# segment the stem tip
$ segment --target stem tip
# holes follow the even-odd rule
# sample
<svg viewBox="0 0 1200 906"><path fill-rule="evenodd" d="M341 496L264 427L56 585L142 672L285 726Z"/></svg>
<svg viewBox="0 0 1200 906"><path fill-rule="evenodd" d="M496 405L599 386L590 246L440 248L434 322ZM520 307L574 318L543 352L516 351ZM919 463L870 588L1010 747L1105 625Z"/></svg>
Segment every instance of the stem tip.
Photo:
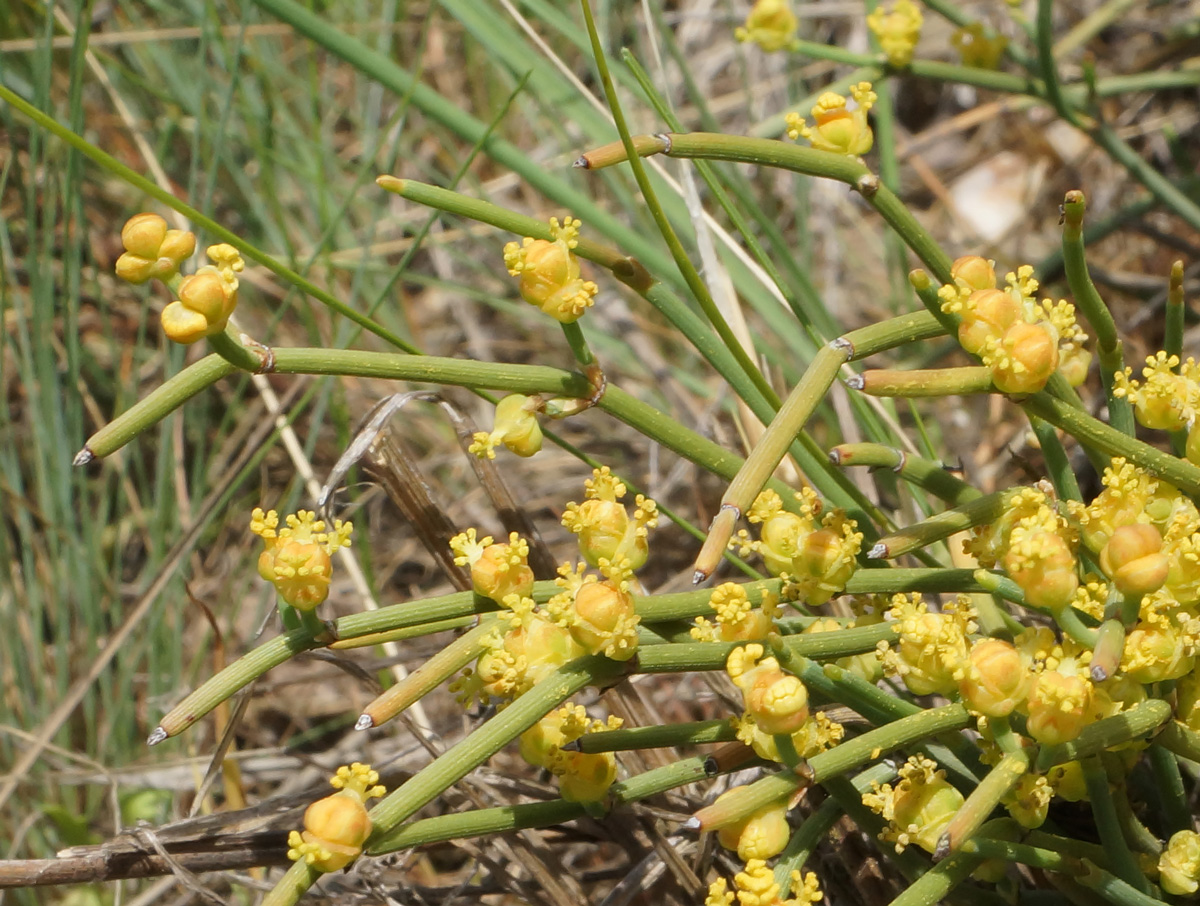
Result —
<svg viewBox="0 0 1200 906"><path fill-rule="evenodd" d="M166 730L160 726L154 729L147 739L147 746L154 746L162 742L168 738L168 734Z"/></svg>
<svg viewBox="0 0 1200 906"><path fill-rule="evenodd" d="M888 546L881 542L875 544L867 554L867 559L886 559L888 556Z"/></svg>
<svg viewBox="0 0 1200 906"><path fill-rule="evenodd" d="M72 461L72 465L77 467L85 465L91 462L95 459L95 454L86 444L75 456Z"/></svg>
<svg viewBox="0 0 1200 906"><path fill-rule="evenodd" d="M354 728L356 731L360 731L370 729L375 726L375 722L371 716L367 714L362 714L355 723Z"/></svg>

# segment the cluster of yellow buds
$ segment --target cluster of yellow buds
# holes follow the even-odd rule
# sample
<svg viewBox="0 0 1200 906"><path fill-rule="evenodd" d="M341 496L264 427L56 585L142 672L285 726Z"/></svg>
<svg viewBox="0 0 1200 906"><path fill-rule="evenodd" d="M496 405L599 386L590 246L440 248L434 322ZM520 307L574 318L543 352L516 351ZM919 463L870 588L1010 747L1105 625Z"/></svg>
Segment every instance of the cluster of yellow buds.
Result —
<svg viewBox="0 0 1200 906"><path fill-rule="evenodd" d="M820 888L818 878L814 872L801 873L798 869L790 873L790 887L791 897L781 899L781 886L775 880L773 872L761 858L752 858L746 861L745 870L734 876L734 890L729 890L726 878L719 878L711 884L705 902L705 906L732 906L736 898L738 906L805 906L823 902L824 895Z"/></svg>
<svg viewBox="0 0 1200 906"><path fill-rule="evenodd" d="M737 41L754 43L767 52L775 52L789 49L795 46L798 21L790 6L789 0L757 0L748 15L744 25L735 30L735 37Z"/></svg>
<svg viewBox="0 0 1200 906"><path fill-rule="evenodd" d="M901 68L907 66L912 60L915 49L919 39L923 18L920 7L911 0L897 0L888 11L881 6L876 8L867 18L867 24L876 37L890 64L895 67Z"/></svg>
<svg viewBox="0 0 1200 906"><path fill-rule="evenodd" d="M808 758L837 743L845 735L842 726L831 720L822 712L810 713L807 689L799 678L783 671L775 657L766 656L762 644L753 643L735 648L727 657L726 672L742 693L745 712L735 722L738 738L753 749L762 758L778 762L785 761L779 749L780 739L787 739L799 758Z"/></svg>
<svg viewBox="0 0 1200 906"><path fill-rule="evenodd" d="M582 706L569 704L545 716L520 737L519 746L522 757L532 765L547 769L558 778L561 794L565 801L591 803L602 801L616 778L617 768L615 757L612 752L592 753L564 750L564 746L590 733L621 728L622 720L611 715L606 721L591 720Z"/></svg>
<svg viewBox="0 0 1200 906"><path fill-rule="evenodd" d="M1200 884L1200 835L1190 830L1182 830L1173 835L1159 858L1158 866L1160 883L1164 891L1171 895L1188 897L1196 893Z"/></svg>
<svg viewBox="0 0 1200 906"><path fill-rule="evenodd" d="M740 530L734 542L742 557L757 551L772 575L785 575L789 578L788 595L812 606L823 604L842 591L856 568L863 537L854 522L840 508L827 513L818 521L823 507L812 489L805 488L796 495L800 513L786 511L778 494L770 490L760 493L747 515L750 522L761 524L759 541L752 541L745 530Z"/></svg>
<svg viewBox="0 0 1200 906"><path fill-rule="evenodd" d="M594 282L583 280L578 259L573 250L577 246L580 221L567 216L561 225L556 217L549 220L553 240L536 239L526 236L521 243L509 242L504 248L504 262L510 274L520 278L519 291L525 300L561 323L574 323L592 305L598 288Z"/></svg>
<svg viewBox="0 0 1200 906"><path fill-rule="evenodd" d="M1114 375L1114 396L1127 398L1132 405L1136 419L1144 427L1159 430L1188 432L1185 447L1185 458L1194 463L1200 463L1200 430L1197 426L1197 413L1200 409L1200 365L1191 357L1181 362L1178 356L1160 351L1146 359L1141 382L1132 377L1133 369L1129 367Z"/></svg>
<svg viewBox="0 0 1200 906"><path fill-rule="evenodd" d="M305 811L303 832L291 831L288 838L288 858L293 861L302 860L319 871L330 872L344 868L361 854L362 848L373 827L365 804L368 799L384 796L385 788L378 784L379 774L368 765L357 763L340 767L329 782L338 792L311 804Z"/></svg>
<svg viewBox="0 0 1200 906"><path fill-rule="evenodd" d="M863 81L851 87L851 96L857 105L854 110L848 110L846 97L833 92L822 93L810 112L815 124L810 128L799 114L790 111L786 116L787 134L793 141L803 137L817 150L857 157L867 153L873 145L873 133L866 116L878 98L870 82Z"/></svg>
<svg viewBox="0 0 1200 906"><path fill-rule="evenodd" d="M959 54L963 65L969 67L994 70L998 67L1008 44L1007 37L990 32L981 23L975 22L957 29L951 36L950 41Z"/></svg>
<svg viewBox="0 0 1200 906"><path fill-rule="evenodd" d="M622 500L626 494L626 486L606 466L594 470L592 477L585 482L585 501L581 504L573 502L568 503L561 521L564 527L577 535L580 553L588 564L610 577L616 572L628 575L641 568L646 562L649 553L648 538L649 530L657 525L658 512L656 502L640 494L636 496L632 518Z"/></svg>
<svg viewBox="0 0 1200 906"><path fill-rule="evenodd" d="M880 837L894 844L897 852L902 852L907 846L915 844L930 853L935 851L944 830L964 803L964 796L947 781L943 770L938 770L935 762L923 756L913 756L899 769L899 779L896 784L874 784L873 792L862 795L863 803L889 823Z"/></svg>
<svg viewBox="0 0 1200 906"><path fill-rule="evenodd" d="M931 612L919 593L898 594L893 597L889 615L895 622L898 638L894 643L880 642L878 649L885 671L900 678L914 695L948 695L956 691L967 674L969 647L967 636L976 629L968 599L961 596L956 604L947 605L943 613Z"/></svg>
<svg viewBox="0 0 1200 906"><path fill-rule="evenodd" d="M332 553L351 544L352 523L336 520L331 530L310 511L302 510L286 517L286 526L279 529L279 515L274 509L267 512L255 507L250 524L251 531L262 538L264 546L257 563L260 576L274 585L281 600L292 607L304 611L312 611L327 598L332 574Z"/></svg>
<svg viewBox="0 0 1200 906"><path fill-rule="evenodd" d="M540 397L517 394L510 394L501 399L496 406L492 432L475 432L468 451L479 458L494 459L496 445L501 444L518 456L531 457L542 449L543 433L536 416L544 404Z"/></svg>
<svg viewBox="0 0 1200 906"><path fill-rule="evenodd" d="M139 213L130 218L123 227L121 237L125 251L118 259L115 269L118 277L133 284L143 284L152 279L159 279L165 282L176 276L182 263L195 254L196 236L189 231L170 229L163 217L152 213Z"/></svg>
<svg viewBox="0 0 1200 906"><path fill-rule="evenodd" d="M733 582L727 582L714 588L710 597L710 604L716 615L716 626L703 617L697 617L690 635L698 641L747 641L763 639L775 628L775 622L781 611L778 595L764 591L760 608L753 607L744 586Z"/></svg>
<svg viewBox="0 0 1200 906"><path fill-rule="evenodd" d="M1001 392L1026 395L1039 391L1060 367L1068 381L1077 386L1085 379L1091 355L1081 345L1087 338L1076 323L1074 307L1064 300L1054 303L1049 299L1037 300L1038 283L1033 277L1033 268L1027 264L1006 275L1006 289L997 288L993 263L977 256L966 256L956 260L952 267L954 282L939 288L942 311L961 317L958 338L965 350L977 355L991 369L993 382Z"/></svg>

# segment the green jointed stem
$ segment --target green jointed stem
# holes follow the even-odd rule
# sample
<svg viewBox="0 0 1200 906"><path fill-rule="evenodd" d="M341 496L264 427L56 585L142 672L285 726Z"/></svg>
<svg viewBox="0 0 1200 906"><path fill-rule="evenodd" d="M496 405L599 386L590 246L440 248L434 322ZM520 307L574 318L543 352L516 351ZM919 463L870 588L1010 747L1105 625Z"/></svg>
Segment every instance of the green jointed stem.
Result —
<svg viewBox="0 0 1200 906"><path fill-rule="evenodd" d="M1132 408L1127 398L1114 396L1113 376L1125 368L1122 345L1114 320L1088 273L1083 242L1083 223L1087 200L1081 191L1073 190L1066 194L1063 209L1064 214L1062 238L1064 269L1075 303L1086 319L1096 337L1098 358L1109 411L1110 423L1118 430L1130 436L1136 434Z"/></svg>
<svg viewBox="0 0 1200 906"><path fill-rule="evenodd" d="M1078 117L1063 95L1054 56L1053 39L1053 0L1038 0L1036 38L1039 68L1044 84L1045 95L1058 114L1071 125L1080 126Z"/></svg>
<svg viewBox="0 0 1200 906"><path fill-rule="evenodd" d="M532 688L408 780L370 810L374 840L382 837L527 729L548 713L588 685L602 686L620 675L625 665L600 657L584 657L566 664L544 678Z"/></svg>
<svg viewBox="0 0 1200 906"><path fill-rule="evenodd" d="M1155 737L1158 743L1178 754L1183 754L1171 746L1174 739L1168 735L1181 728L1176 722L1167 723L1171 716L1171 705L1160 699L1149 699L1124 712L1101 720L1086 727L1074 741L1054 746L1043 746L1036 760L1035 769L1042 774L1054 765L1095 755L1126 742L1149 735L1166 722L1166 727Z"/></svg>
<svg viewBox="0 0 1200 906"><path fill-rule="evenodd" d="M791 837L785 849L779 856L773 870L776 883L786 890L793 870L801 870L823 840L844 812L836 799L828 798L802 821L800 826ZM859 795L871 791L875 783L882 784L892 779L897 774L891 766L881 763L873 766L850 779Z"/></svg>
<svg viewBox="0 0 1200 906"><path fill-rule="evenodd" d="M402 641L444 631L456 630L471 626L476 622L476 616L465 616L416 625L332 642L328 647L333 650L344 650L381 645L389 642Z"/></svg>
<svg viewBox="0 0 1200 906"><path fill-rule="evenodd" d="M556 799L542 802L526 803L462 812L414 821L374 840L366 850L372 856L442 841L497 834L527 828L552 826L585 817L588 809L582 804ZM613 785L610 789L609 796L615 808L708 777L705 757L692 757L642 773Z"/></svg>
<svg viewBox="0 0 1200 906"><path fill-rule="evenodd" d="M442 648L408 675L398 681L364 708L360 721L366 725L360 728L377 727L394 718L479 656L485 649L485 640L498 630L503 631L508 625L499 626L496 618L483 618L480 624Z"/></svg>
<svg viewBox="0 0 1200 906"><path fill-rule="evenodd" d="M187 696L161 719L150 739L150 744L156 744L185 730L239 690L271 669L301 652L322 646L307 629L297 629L279 636L251 651L215 675Z"/></svg>
<svg viewBox="0 0 1200 906"><path fill-rule="evenodd" d="M849 361L856 361L893 348L946 335L946 327L928 311L914 311L844 333L840 339L851 348Z"/></svg>
<svg viewBox="0 0 1200 906"><path fill-rule="evenodd" d="M915 881L888 906L937 906L945 901L948 894L956 887L967 880L975 869L985 858L981 855L960 852L941 861ZM1002 818L987 822L978 832L991 838L999 837L1013 839L1020 837L1021 827L1011 819Z"/></svg>
<svg viewBox="0 0 1200 906"><path fill-rule="evenodd" d="M1085 446L1105 454L1124 457L1193 498L1200 498L1200 468L1128 436L1042 391L1022 401L1021 405L1028 411L1060 428Z"/></svg>
<svg viewBox="0 0 1200 906"><path fill-rule="evenodd" d="M879 397L923 398L989 393L994 391L991 369L985 366L965 366L951 368L922 370L918 369L901 370L885 369L868 370L847 380L847 385L866 394Z"/></svg>
<svg viewBox="0 0 1200 906"><path fill-rule="evenodd" d="M1081 871L1082 865L1078 857L1068 855L1054 850L980 836L976 836L963 845L961 852L965 854L976 854L987 859L999 859L1019 863L1043 870L1068 873L1073 875Z"/></svg>
<svg viewBox="0 0 1200 906"><path fill-rule="evenodd" d="M710 720L706 721L618 729L586 734L577 741L579 752L592 753L663 747L729 742L737 739L736 732L729 720Z"/></svg>
<svg viewBox="0 0 1200 906"><path fill-rule="evenodd" d="M976 833L1005 796L1012 790L1028 770L1034 752L1028 749L1022 748L1005 754L971 793L947 826L939 842L936 857L942 857L961 850L962 844Z"/></svg>
<svg viewBox="0 0 1200 906"><path fill-rule="evenodd" d="M1057 494L1060 499L1082 501L1082 496L1076 476L1061 442L1053 426L1035 416L1027 414L1034 434L1042 451L1048 474Z"/></svg>
<svg viewBox="0 0 1200 906"><path fill-rule="evenodd" d="M267 362L264 348L263 355L259 355L243 344L231 326L223 332L208 338L208 342L212 349L240 370L254 373L263 370Z"/></svg>
<svg viewBox="0 0 1200 906"><path fill-rule="evenodd" d="M213 353L183 369L89 437L85 446L76 457L76 464L82 464L93 458L104 458L122 447L176 409L183 405L187 400L238 370L236 366L217 354Z"/></svg>
<svg viewBox="0 0 1200 906"><path fill-rule="evenodd" d="M847 351L838 346L836 340L819 350L802 377L769 424L722 498L721 509L696 561L697 577L706 577L714 570L733 532L737 519L746 513L771 474L777 468L785 453L828 391L840 368L847 360Z"/></svg>
<svg viewBox="0 0 1200 906"><path fill-rule="evenodd" d="M712 297L707 286L688 256L657 197L625 121L624 114L607 63L606 56L595 25L589 0L581 0L585 23L591 43L593 56L615 126L625 147L629 164L637 184L676 265L695 299L731 354L765 399L774 407L778 406L778 399L747 351L733 333Z"/></svg>
<svg viewBox="0 0 1200 906"><path fill-rule="evenodd" d="M1107 774L1098 755L1093 755L1080 760L1095 823L1101 842L1109 856L1109 860L1115 874L1127 883L1144 893L1149 893L1149 883L1142 872L1121 828Z"/></svg>
<svg viewBox="0 0 1200 906"><path fill-rule="evenodd" d="M1174 754L1156 742L1148 748L1147 755L1153 774L1165 825L1164 835L1168 836L1178 831L1191 829L1191 814L1188 804L1188 796L1184 786L1179 764Z"/></svg>
<svg viewBox="0 0 1200 906"><path fill-rule="evenodd" d="M1155 743L1169 752L1192 761L1200 761L1200 734L1178 721L1170 721L1155 738Z"/></svg>
<svg viewBox="0 0 1200 906"><path fill-rule="evenodd" d="M777 141L711 133L670 134L670 149L666 152L670 157L724 160L781 168L808 175L838 180L856 189L886 220L924 264L944 283L951 281L951 259L922 227L899 199L863 164L855 158Z"/></svg>
<svg viewBox="0 0 1200 906"><path fill-rule="evenodd" d="M982 496L982 492L957 477L943 465L892 447L871 443L840 444L830 450L829 456L836 465L843 467L889 468L906 481L953 505L959 505Z"/></svg>
<svg viewBox="0 0 1200 906"><path fill-rule="evenodd" d="M963 504L881 538L868 554L871 559L892 559L921 548L978 525L994 521L1005 509L1014 491L1006 490L978 497Z"/></svg>
<svg viewBox="0 0 1200 906"><path fill-rule="evenodd" d="M1174 355L1182 360L1182 348L1184 328L1185 301L1183 280L1184 276L1183 260L1176 260L1172 265L1169 277L1165 315L1164 338L1164 350L1170 356Z"/></svg>

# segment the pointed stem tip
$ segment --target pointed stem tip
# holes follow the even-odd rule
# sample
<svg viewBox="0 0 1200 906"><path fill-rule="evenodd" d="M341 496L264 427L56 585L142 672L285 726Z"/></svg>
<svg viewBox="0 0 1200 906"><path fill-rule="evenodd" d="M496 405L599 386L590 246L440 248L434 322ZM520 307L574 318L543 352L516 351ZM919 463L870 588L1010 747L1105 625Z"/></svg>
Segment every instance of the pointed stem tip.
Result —
<svg viewBox="0 0 1200 906"><path fill-rule="evenodd" d="M147 746L154 746L164 741L168 738L168 734L166 730L160 726L154 729L147 739Z"/></svg>
<svg viewBox="0 0 1200 906"><path fill-rule="evenodd" d="M355 723L354 728L356 731L360 731L370 729L374 727L375 723L372 717L367 714L362 714Z"/></svg>
<svg viewBox="0 0 1200 906"><path fill-rule="evenodd" d="M85 465L91 462L95 459L95 455L91 449L86 445L73 457L72 465L77 467Z"/></svg>
<svg viewBox="0 0 1200 906"><path fill-rule="evenodd" d="M867 554L868 559L886 559L888 556L888 546L883 543L876 543Z"/></svg>

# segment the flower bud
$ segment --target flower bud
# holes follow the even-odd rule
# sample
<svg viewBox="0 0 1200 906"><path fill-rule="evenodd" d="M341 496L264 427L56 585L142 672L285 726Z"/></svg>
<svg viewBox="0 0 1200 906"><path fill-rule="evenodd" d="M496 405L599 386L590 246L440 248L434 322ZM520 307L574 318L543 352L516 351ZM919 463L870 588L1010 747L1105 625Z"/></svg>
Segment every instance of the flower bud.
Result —
<svg viewBox="0 0 1200 906"><path fill-rule="evenodd" d="M735 38L741 42L752 42L759 45L763 51L770 53L788 49L795 40L798 25L798 21L791 9L788 0L757 0L748 15L744 25L735 30Z"/></svg>
<svg viewBox="0 0 1200 906"><path fill-rule="evenodd" d="M983 639L972 646L965 675L960 686L962 697L971 709L989 717L1005 717L1025 701L1033 678L1016 648L1006 641L998 639Z"/></svg>
<svg viewBox="0 0 1200 906"><path fill-rule="evenodd" d="M519 394L510 394L501 399L495 409L494 423L492 432L476 432L468 448L469 452L481 458L494 459L496 444L502 444L518 456L531 457L542 449L543 435L536 413L541 405L540 399Z"/></svg>
<svg viewBox="0 0 1200 906"><path fill-rule="evenodd" d="M1029 532L1014 530L1010 538L1010 545L1001 562L1011 579L1022 588L1030 606L1056 611L1071 605L1079 584L1076 559L1069 546L1058 532L1037 530Z"/></svg>
<svg viewBox="0 0 1200 906"><path fill-rule="evenodd" d="M861 548L862 534L856 531L856 524L839 510L826 517L824 527L801 538L795 555L792 560L791 576L801 597L809 606L818 606L827 602L835 595L841 592L857 567L857 556Z"/></svg>
<svg viewBox="0 0 1200 906"><path fill-rule="evenodd" d="M752 859L769 859L779 854L786 846L791 835L787 819L787 802L783 801L768 804L736 824L728 825L717 831L718 842L726 849L737 852L739 858L745 861ZM717 803L737 792L738 788L732 788L717 798Z"/></svg>
<svg viewBox="0 0 1200 906"><path fill-rule="evenodd" d="M989 339L1002 337L1021 317L1021 305L1010 293L994 288L985 288L972 291L962 308L962 320L957 331L960 344L969 352L979 354Z"/></svg>
<svg viewBox="0 0 1200 906"><path fill-rule="evenodd" d="M951 43L959 53L964 66L985 69L997 69L1008 44L1007 37L989 33L981 23L975 22L960 28L953 32L950 39Z"/></svg>
<svg viewBox="0 0 1200 906"><path fill-rule="evenodd" d="M259 574L274 585L280 598L285 603L302 611L311 611L327 598L332 574L332 554L341 547L350 545L352 523L334 522L333 531L326 531L326 522L315 519L314 512L302 510L286 518L287 528L278 529L278 514L273 510L265 513L257 507L252 514L251 531L264 539L264 549L258 561Z"/></svg>
<svg viewBox="0 0 1200 906"><path fill-rule="evenodd" d="M1081 764L1077 759L1054 766L1048 771L1046 776L1055 796L1070 802L1080 802L1088 800L1088 792Z"/></svg>
<svg viewBox="0 0 1200 906"><path fill-rule="evenodd" d="M230 317L237 305L237 293L214 267L206 266L183 280L178 289L179 299L164 307L161 318L164 332L171 340L186 345L224 331Z"/></svg>
<svg viewBox="0 0 1200 906"><path fill-rule="evenodd" d="M505 263L511 275L520 277L519 291L525 300L562 323L574 323L593 303L597 288L596 284L582 279L578 260L573 251L580 222L567 216L561 226L555 217L549 220L554 241L526 237L520 245L515 242L507 243L504 252Z"/></svg>
<svg viewBox="0 0 1200 906"><path fill-rule="evenodd" d="M637 642L636 627L640 619L635 612L633 598L608 582L590 582L580 587L575 594L573 608L574 618L569 626L572 637L591 654L601 653L614 660L621 661L628 660L636 652Z"/></svg>
<svg viewBox="0 0 1200 906"><path fill-rule="evenodd" d="M1141 622L1126 636L1120 667L1127 677L1139 683L1150 683L1176 679L1191 673L1195 665L1193 640L1184 637L1179 628L1165 618L1153 623Z"/></svg>
<svg viewBox="0 0 1200 906"><path fill-rule="evenodd" d="M561 752L562 759L552 771L558 778L561 796L565 801L585 803L602 802L616 779L617 771L615 756L611 753Z"/></svg>
<svg viewBox="0 0 1200 906"><path fill-rule="evenodd" d="M769 571L776 576L792 568L793 557L798 553L801 541L811 529L811 522L796 514L784 510L763 521L760 531L760 553Z"/></svg>
<svg viewBox="0 0 1200 906"><path fill-rule="evenodd" d="M938 842L947 826L964 804L964 796L946 781L944 771L938 770L935 762L923 756L912 756L900 770L900 778L895 786L875 784L874 792L863 795L863 803L877 813L889 818L889 826L880 837L895 843L898 853L913 842L931 854L936 850Z"/></svg>
<svg viewBox="0 0 1200 906"><path fill-rule="evenodd" d="M1158 865L1159 871L1159 881L1164 891L1175 896L1192 896L1200 886L1200 835L1190 830L1181 830L1172 835L1166 848L1160 856Z"/></svg>
<svg viewBox="0 0 1200 906"><path fill-rule="evenodd" d="M1100 553L1100 566L1121 594L1131 596L1142 596L1158 590L1166 581L1170 567L1169 559L1162 553L1162 536L1154 526L1142 522L1118 527Z"/></svg>
<svg viewBox="0 0 1200 906"><path fill-rule="evenodd" d="M1028 713L1027 728L1030 736L1044 745L1056 745L1073 740L1095 717L1093 708L1094 688L1090 680L1077 675L1065 675L1054 670L1047 670L1038 675L1028 699Z"/></svg>
<svg viewBox="0 0 1200 906"><path fill-rule="evenodd" d="M951 695L965 675L969 650L966 635L975 626L966 619L966 611L956 610L952 613L930 613L918 594L913 596L895 595L890 612L896 621L898 640L892 645L881 644L880 648L885 668L891 673L901 677L909 691L916 695L940 694Z"/></svg>
<svg viewBox="0 0 1200 906"><path fill-rule="evenodd" d="M774 657L763 657L764 650L761 644L752 644L734 649L727 661L726 669L734 683L741 689L746 710L754 719L759 729L770 735L795 733L807 720L809 715L807 690L799 678L783 672Z"/></svg>
<svg viewBox="0 0 1200 906"><path fill-rule="evenodd" d="M346 866L361 854L362 847L371 831L371 820L365 805L366 800L382 796L386 790L377 784L379 774L366 765L356 763L340 767L330 783L341 791L312 803L304 814L304 832L291 831L288 840L288 858L294 861L303 860L321 872L336 871Z"/></svg>
<svg viewBox="0 0 1200 906"><path fill-rule="evenodd" d="M996 288L996 274L994 268L994 262L976 255L968 255L956 259L951 266L951 274L955 281L965 285L972 291L978 291Z"/></svg>
<svg viewBox="0 0 1200 906"><path fill-rule="evenodd" d="M1011 816L1025 829L1036 829L1044 823L1047 816L1049 804L1053 794L1051 787L1046 777L1027 773L1022 775L1013 789L1002 801Z"/></svg>
<svg viewBox="0 0 1200 906"><path fill-rule="evenodd" d="M1021 321L1009 328L999 343L1005 354L998 356L992 367L993 384L1004 393L1026 395L1040 391L1058 366L1058 350L1057 339L1052 333L1052 329L1046 323L1032 324Z"/></svg>
<svg viewBox="0 0 1200 906"><path fill-rule="evenodd" d="M827 92L821 95L811 111L815 124L811 129L797 113L787 114L787 135L794 140L803 137L809 140L813 148L834 153L858 156L867 153L873 144L873 135L866 115L877 99L870 82L861 82L851 88L851 93L858 106L852 111L847 109L847 98L832 92Z"/></svg>
<svg viewBox="0 0 1200 906"><path fill-rule="evenodd" d="M508 543L494 543L490 535L478 541L473 527L451 539L450 546L456 555L454 563L469 567L474 591L501 604L509 595L525 598L531 597L535 580L532 570L528 565L529 544L515 532L510 534Z"/></svg>
<svg viewBox="0 0 1200 906"><path fill-rule="evenodd" d="M168 279L174 276L182 262L195 252L195 236L189 231L169 230L165 220L157 214L141 213L129 219L122 230L122 242L126 252L120 256L116 264L116 275L128 282L138 284L144 283L153 278Z"/></svg>

